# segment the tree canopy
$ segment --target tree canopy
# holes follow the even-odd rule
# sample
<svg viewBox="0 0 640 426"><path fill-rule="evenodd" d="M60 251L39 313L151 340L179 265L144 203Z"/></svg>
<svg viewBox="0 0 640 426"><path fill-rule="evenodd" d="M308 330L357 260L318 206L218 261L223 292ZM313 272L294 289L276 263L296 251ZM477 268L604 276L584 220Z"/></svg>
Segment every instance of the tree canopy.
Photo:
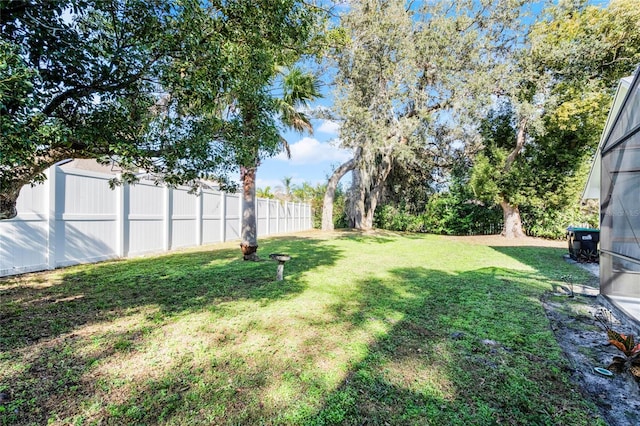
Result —
<svg viewBox="0 0 640 426"><path fill-rule="evenodd" d="M215 179L223 186L229 183L229 173L242 163L248 134L239 106L249 104L260 113L261 120L252 120L253 132L262 134L258 142L264 155L274 154L280 141L273 115L278 107L266 92L275 67L300 54L300 46L312 42L320 10L298 0L175 1L171 0L55 0L44 2L9 0L0 3L1 52L0 61L0 126L3 142L0 146L0 218L15 217L15 201L23 185L43 180L43 172L54 163L67 158L94 158L117 163L123 168L123 180L132 180L141 168L167 184L192 183L201 178Z"/></svg>
<svg viewBox="0 0 640 426"><path fill-rule="evenodd" d="M491 96L500 89L500 80L508 70L504 56L509 46L518 42L514 35L524 1L491 2L463 1L453 3L448 1L425 2L419 5L399 0L390 1L368 0L354 4L341 20L347 42L334 53L337 66L335 114L342 120L340 135L342 146L354 150L354 158L337 169L329 183L324 210L330 215L332 208L330 201L332 189L343 174L353 170L353 185L350 192L352 225L358 228L371 228L376 207L382 199L387 180L393 168L403 164L428 170L433 174L453 151L472 149L477 140L470 136L474 121L491 101ZM323 227L331 228L331 221L329 217L323 221Z"/></svg>
<svg viewBox="0 0 640 426"><path fill-rule="evenodd" d="M584 183L589 161L595 152L613 93L620 78L631 73L640 59L640 44L634 42L640 35L640 14L633 3L625 0L613 0L606 9L589 5L584 2L564 4L547 8L544 18L533 24L523 47L513 53L519 72L514 74L519 80L521 90L499 96L500 102L483 121L482 132L485 147L474 162L471 184L480 198L502 205L505 212L505 225L515 213L514 224L520 225L519 209L523 207L528 210L530 227L539 226L541 219L548 226L553 227L554 215L578 201L578 195ZM509 236L524 232L509 225L504 229Z"/></svg>

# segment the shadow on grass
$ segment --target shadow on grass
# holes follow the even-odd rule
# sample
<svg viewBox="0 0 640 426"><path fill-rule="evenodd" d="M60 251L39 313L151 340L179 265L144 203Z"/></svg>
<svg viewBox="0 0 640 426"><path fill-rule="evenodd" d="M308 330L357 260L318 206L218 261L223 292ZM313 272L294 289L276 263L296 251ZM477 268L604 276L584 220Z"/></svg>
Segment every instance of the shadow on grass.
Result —
<svg viewBox="0 0 640 426"><path fill-rule="evenodd" d="M282 354L257 361L239 353L213 368L200 365L200 377L194 380L192 367L140 385L140 391L116 407L104 420L118 422L175 423L208 422L215 424L289 424L296 425L431 424L435 425L550 424L576 425L600 424L594 407L581 399L570 381L568 365L554 339L538 298L543 290L531 283L539 278L529 273L498 268L487 268L456 274L420 268L402 268L391 271L392 277L387 279L369 278L361 280L355 288L345 292L341 300L325 307L329 315L326 319L309 318L308 327L314 330L305 344L317 349L314 353L305 352L306 360L291 360ZM351 366L339 386L328 389L326 377L316 367L321 359L331 359L353 342L323 336L319 329L336 330L337 334L357 335L374 326L385 328L366 348L364 356L351 358ZM269 399L277 399L281 388L287 389L285 401L275 408L262 403ZM323 403L321 409L313 408L313 394ZM215 369L215 380L210 376Z"/></svg>
<svg viewBox="0 0 640 426"><path fill-rule="evenodd" d="M224 302L239 300L256 300L265 303L300 293L306 287L299 275L305 271L320 266L333 264L341 255L336 249L317 240L301 238L284 238L280 240L269 240L261 246L262 253L284 249L293 253L295 259L286 265L285 281L276 282L276 263L271 261L247 262L240 260L240 249L215 249L196 252L171 254L152 258L142 258L74 267L55 272L61 275L60 281L49 283L50 273L36 274L3 280L6 289L0 289L0 351L13 350L30 345L44 338L54 338L70 331L79 326L135 314L140 308L158 307L160 317L186 311L195 311Z"/></svg>
<svg viewBox="0 0 640 426"><path fill-rule="evenodd" d="M494 250L510 257L534 269L543 277L548 280L562 282L564 277L571 277L574 283L578 283L595 288L599 288L599 282L598 278L574 264L569 263L564 260L564 256L568 254L567 249L548 247L534 247L528 246L514 247L501 246L497 247L490 247ZM554 284L549 284L553 287Z"/></svg>
<svg viewBox="0 0 640 426"><path fill-rule="evenodd" d="M376 280L365 280L360 285L357 297L358 308L348 313L344 306L337 305L332 308L338 322L345 321L357 328L374 319L385 321L391 326L388 332L369 347L367 356L355 365L339 387L325 398L325 407L308 420L308 424L516 424L589 424L594 422L595 410L575 393L569 379L568 366L550 330L543 309L538 301L541 290L530 285L531 274L495 268L488 268L454 275L432 270L409 268L394 271L395 286ZM401 320L395 321L383 318L391 312L400 314Z"/></svg>
<svg viewBox="0 0 640 426"><path fill-rule="evenodd" d="M296 258L287 264L284 281L276 281L276 263L271 261L243 262L239 249L207 249L200 251L79 266L47 273L29 274L0 281L0 365L3 360L8 368L0 374L0 391L9 401L0 403L0 424L47 424L49 414L65 406L64 412L72 412L83 395L100 393L100 378L88 373L104 360L111 360L145 342L144 336L169 323L170 318L183 313L214 312L223 316L226 302L247 301L259 302L260 306L297 295L307 287L301 273L317 267L331 265L342 256L340 251L320 240L288 237L261 241L262 256L275 251L289 250ZM164 401L169 405L157 411L164 414L174 403L161 396L180 374L171 373L170 377L142 384L136 394L147 392L160 402ZM79 330L94 324L103 324L107 327L98 333L90 331L91 341ZM112 388L113 384L104 384L105 389Z"/></svg>
<svg viewBox="0 0 640 426"><path fill-rule="evenodd" d="M322 312L307 315L304 307L288 311L279 318L277 311L263 317L252 317L246 325L231 313L219 329L234 337L221 336L201 358L185 350L160 375L140 377L123 384L105 383L94 367L107 357L112 364L122 360L129 369L137 369L134 356L143 356L145 351L136 352L137 336L146 334L152 322L114 333L109 344L91 353L79 336L67 336L63 339L41 339L40 346L12 337L11 332L0 331L14 345L8 356L25 349L33 352L33 362L12 373L13 403L22 398L18 417L8 418L7 424L45 423L53 411L62 415L57 423L152 424L438 424L594 424L593 411L570 386L565 364L538 299L543 290L537 274L500 268L485 268L456 274L423 268L396 268L383 278L367 276L339 293L333 292ZM77 310L80 318L60 325L60 330L48 328L53 338L82 324L123 317L147 305L157 305L161 322L175 313L205 310L231 301L248 300L269 303L297 295L307 287L300 275L318 266L334 264L342 255L338 249L307 238L274 238L260 245L261 255L282 251L294 256L285 268L285 282L273 282L274 262L247 263L237 260L237 249L184 254L73 269L45 293L13 295L13 306L32 310L20 317L25 322L38 315L63 316ZM93 418L73 418L81 402L98 404ZM48 325L45 319L27 329L12 322L13 333ZM344 354L353 344L364 346L362 354L349 352L348 359ZM122 392L105 406L95 401ZM329 380L331 367L340 372L340 379ZM65 303L66 311L58 312L54 306ZM213 339L218 331L203 333ZM24 414L26 409L39 410L34 414ZM346 376L340 362L348 364ZM45 376L47 387L38 383ZM327 366L333 359L338 366Z"/></svg>
<svg viewBox="0 0 640 426"><path fill-rule="evenodd" d="M356 243L379 244L390 243L396 241L398 235L403 233L401 233L379 229L367 231L363 231L355 229L345 228L334 231L340 234L335 239L352 241Z"/></svg>

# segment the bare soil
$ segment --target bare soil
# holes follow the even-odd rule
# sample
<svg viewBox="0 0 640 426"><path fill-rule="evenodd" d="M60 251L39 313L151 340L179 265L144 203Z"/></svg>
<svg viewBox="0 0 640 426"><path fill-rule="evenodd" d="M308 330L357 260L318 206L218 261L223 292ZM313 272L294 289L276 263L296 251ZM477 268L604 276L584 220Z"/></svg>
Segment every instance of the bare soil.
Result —
<svg viewBox="0 0 640 426"><path fill-rule="evenodd" d="M598 267L593 264L582 264L576 263L593 274L593 279L583 283L574 283L574 297L565 289L556 288L543 295L542 302L552 329L571 366L571 375L577 390L594 403L607 423L612 426L628 426L640 424L640 389L637 383L629 373L614 374L611 378L595 372L596 367L607 368L614 357L623 355L608 342L604 328L594 317L601 310L610 315L612 328L619 332L638 336L638 332L629 319L620 314L612 312L604 300L598 297ZM497 246L538 246L566 248L567 242L532 238L509 239L493 235L491 236L449 237L470 244ZM574 262L566 255L567 261Z"/></svg>

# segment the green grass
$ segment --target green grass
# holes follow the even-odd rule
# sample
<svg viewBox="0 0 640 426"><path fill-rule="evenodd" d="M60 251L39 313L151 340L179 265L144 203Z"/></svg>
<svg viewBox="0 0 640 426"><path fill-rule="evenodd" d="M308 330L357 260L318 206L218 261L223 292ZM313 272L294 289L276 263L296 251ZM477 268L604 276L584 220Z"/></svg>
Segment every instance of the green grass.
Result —
<svg viewBox="0 0 640 426"><path fill-rule="evenodd" d="M294 258L285 266L285 281L275 282L275 262L242 262L239 249L226 245L156 257L73 267L47 273L30 274L0 281L0 391L11 396L10 402L0 406L0 424L160 424L183 425L212 424L350 424L482 425L486 424L585 425L602 424L593 405L582 398L569 379L568 366L555 340L539 298L570 274L575 283L589 281L585 272L563 261L563 249L532 247L486 247L434 236L343 233L324 239L321 234L261 240L260 253L288 253Z"/></svg>

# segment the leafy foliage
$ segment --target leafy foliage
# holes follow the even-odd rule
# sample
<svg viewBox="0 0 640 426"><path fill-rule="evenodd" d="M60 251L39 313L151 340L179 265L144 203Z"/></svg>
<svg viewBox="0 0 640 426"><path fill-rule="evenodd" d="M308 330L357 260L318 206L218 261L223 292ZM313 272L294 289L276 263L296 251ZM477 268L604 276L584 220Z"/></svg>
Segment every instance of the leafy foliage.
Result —
<svg viewBox="0 0 640 426"><path fill-rule="evenodd" d="M483 149L474 160L469 184L473 192L488 205L494 205L503 200L519 207L526 233L531 236L553 238L563 238L568 225L587 222L597 227L597 215L582 208L578 199L586 178L589 160L594 151L597 140L593 135L599 132L601 113L590 117L587 124L578 122L579 117L574 117L572 123L576 126L573 130L561 129L554 125L553 118L548 117L543 120L546 124L546 134L532 134L530 141L510 168L505 168L505 163L515 139L514 114L512 107L507 103L492 111L482 123L481 128L485 143Z"/></svg>
<svg viewBox="0 0 640 426"><path fill-rule="evenodd" d="M354 150L353 187L350 192L349 215L354 227L365 229L371 227L376 207L392 198L397 208L403 196L409 196L404 205L413 213L424 207L428 191L423 191L441 168L445 167L456 149L465 152L477 142L476 138L467 138L469 125L488 104L504 70L503 52L515 41L509 34L518 24L518 18L524 1L501 2L441 1L426 2L413 6L402 0L386 1L368 0L354 3L341 22L347 37L346 45L335 53L337 99L334 112L342 121L340 140L342 145Z"/></svg>
<svg viewBox="0 0 640 426"><path fill-rule="evenodd" d="M214 179L223 185L230 184L229 174L254 157L256 149L262 157L274 154L282 147L276 120L280 105L268 92L277 65L290 64L313 39L321 11L297 0L267 1L234 0L209 2L162 0L113 0L107 1L58 0L43 2L4 1L1 5L2 53L0 67L3 77L0 87L2 144L0 148L0 218L14 215L16 194L23 185L43 178L42 172L52 164L66 158L94 158L118 163L124 169L123 180L135 180L136 171L142 168L168 184L193 183L202 178Z"/></svg>
<svg viewBox="0 0 640 426"><path fill-rule="evenodd" d="M610 329L606 331L610 343L625 354L625 356L630 357L640 353L640 343L636 344L633 335L627 335L619 333L614 330Z"/></svg>
<svg viewBox="0 0 640 426"><path fill-rule="evenodd" d="M589 5L584 2L566 2L546 9L544 17L533 24L526 40L527 47L515 53L516 67L516 91L503 94L504 101L488 114L481 127L484 144L483 150L474 161L472 183L475 191L486 201L519 208L527 233L538 236L560 237L565 227L575 221L592 222L594 217L580 216L579 196L585 183L590 161L595 152L615 86L620 78L632 72L640 57L640 48L632 42L640 37L640 15L631 1L611 1L607 8Z"/></svg>
<svg viewBox="0 0 640 426"><path fill-rule="evenodd" d="M423 212L416 214L409 211L401 206L397 207L390 204L384 205L376 214L376 227L389 230L415 232L424 232L433 234L452 235L463 235L496 234L501 231L502 212L496 208L489 208L475 200L465 197L460 193L452 192L436 193L431 196Z"/></svg>
<svg viewBox="0 0 640 426"><path fill-rule="evenodd" d="M436 195L430 199L424 217L424 228L426 232L438 234L457 235L498 234L502 228L502 212L495 207L491 208L477 203L477 200L462 197L458 194L450 192Z"/></svg>
<svg viewBox="0 0 640 426"><path fill-rule="evenodd" d="M423 216L413 214L401 208L397 208L388 204L383 206L376 211L374 224L378 228L396 231L419 232L425 231L424 230Z"/></svg>
<svg viewBox="0 0 640 426"><path fill-rule="evenodd" d="M607 310L602 309L595 313L595 318L605 329L609 342L622 352L623 352L626 357L632 357L640 353L640 343L636 343L632 334L626 335L613 330L611 323L611 313Z"/></svg>
<svg viewBox="0 0 640 426"><path fill-rule="evenodd" d="M595 319L603 325L605 329L609 343L611 344L624 354L624 358L615 356L608 368L614 371L621 372L627 371L638 381L640 381L640 343L636 342L633 335L625 335L614 330L611 326L611 315L609 311L601 310L595 314Z"/></svg>

